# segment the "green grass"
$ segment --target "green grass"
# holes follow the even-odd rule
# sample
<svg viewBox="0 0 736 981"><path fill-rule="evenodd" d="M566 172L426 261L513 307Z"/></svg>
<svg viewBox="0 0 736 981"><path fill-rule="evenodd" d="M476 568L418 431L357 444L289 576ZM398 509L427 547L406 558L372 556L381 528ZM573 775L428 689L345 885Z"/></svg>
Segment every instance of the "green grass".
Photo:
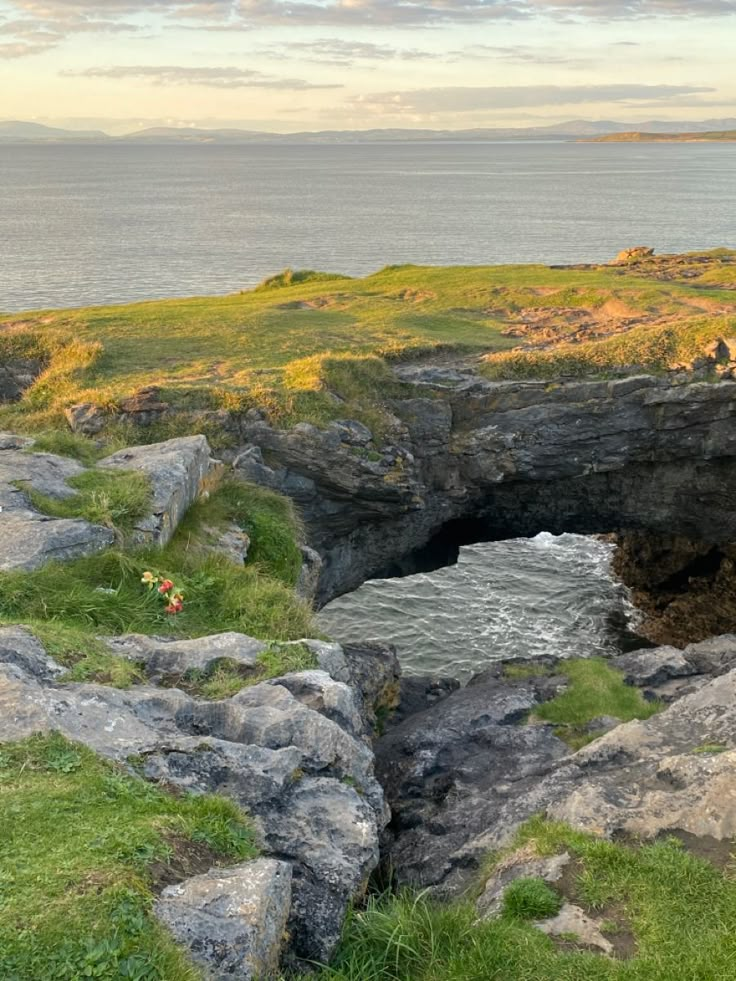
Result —
<svg viewBox="0 0 736 981"><path fill-rule="evenodd" d="M304 671L314 669L317 665L317 656L305 645L297 643L287 644L269 644L267 649L258 656L255 668L249 669L228 658L221 658L206 670L191 670L176 685L196 697L212 700L218 700L231 697L243 689L269 679L279 677L287 673Z"/></svg>
<svg viewBox="0 0 736 981"><path fill-rule="evenodd" d="M189 637L233 630L270 640L293 641L313 634L311 609L292 590L299 570L298 524L289 503L279 496L240 481L228 481L185 517L172 541L163 550L152 547L125 551L117 548L59 565L50 564L34 572L0 573L0 621L6 623L46 622L50 630L62 627L73 640L68 660L77 681L113 670L93 636L131 632ZM223 519L239 521L252 537L252 552L245 567L239 567L223 556L202 551L202 542ZM185 594L184 611L174 617L166 614L159 595L144 588L140 578L146 570L172 580ZM124 684L135 679L128 669L115 677Z"/></svg>
<svg viewBox="0 0 736 981"><path fill-rule="evenodd" d="M584 726L595 718L607 715L625 722L635 719L646 719L662 709L661 703L646 701L638 689L625 684L623 674L612 667L602 657L564 661L559 665L558 672L568 678L569 687L550 701L544 703L535 710L534 717L558 726L558 734L574 748L579 748L594 737L581 732Z"/></svg>
<svg viewBox="0 0 736 981"><path fill-rule="evenodd" d="M68 485L79 492L72 497L61 499L45 495L31 487L21 485L34 508L44 514L60 518L83 518L93 523L122 531L131 530L137 521L150 511L152 492L149 478L144 474L134 471L111 471L91 469L67 479Z"/></svg>
<svg viewBox="0 0 736 981"><path fill-rule="evenodd" d="M147 981L199 981L200 974L151 917L153 867L170 866L180 855L203 850L210 863L234 864L257 855L252 828L233 804L221 798L181 795L174 797L56 735L35 737L20 743L0 745L0 811L3 815L0 842L0 976L7 981L70 981L87 977Z"/></svg>
<svg viewBox="0 0 736 981"><path fill-rule="evenodd" d="M472 902L439 903L422 893L370 899L365 909L354 912L346 925L342 944L332 965L317 975L318 981L730 981L736 977L736 883L705 862L691 856L674 839L638 848L607 842L537 818L524 827L517 842L534 841L540 854L558 854L567 849L582 865L574 899L603 921L612 940L625 927L633 932L637 951L631 959L619 961L591 953L560 950L553 941L507 907L495 921L479 923Z"/></svg>
<svg viewBox="0 0 736 981"><path fill-rule="evenodd" d="M555 916L559 911L562 904L559 894L553 891L541 878L519 878L512 882L504 892L503 903L503 911L507 916L522 920L538 920L545 919Z"/></svg>
<svg viewBox="0 0 736 981"><path fill-rule="evenodd" d="M665 282L617 268L555 270L542 266L455 267L439 268L408 265L388 268L359 280L332 274L288 271L271 278L261 288L233 296L166 300L119 306L28 313L0 319L0 352L41 352L48 366L19 404L0 408L0 425L7 430L42 431L66 428L61 411L71 403L90 400L111 408L123 397L147 385L160 385L163 398L182 411L206 408L246 409L255 406L265 409L273 420L288 423L301 419L318 422L354 415L381 426L377 402L402 390L387 368L389 362L430 352L503 352L519 342L503 334L514 315L526 309L584 308L599 309L614 295L642 314L693 319L702 300L733 305L733 293L717 288L732 275L732 267L692 267L696 274L710 276L712 281ZM709 338L726 326L719 318L708 318L701 328L684 328ZM515 371L513 359L499 363L505 372Z"/></svg>

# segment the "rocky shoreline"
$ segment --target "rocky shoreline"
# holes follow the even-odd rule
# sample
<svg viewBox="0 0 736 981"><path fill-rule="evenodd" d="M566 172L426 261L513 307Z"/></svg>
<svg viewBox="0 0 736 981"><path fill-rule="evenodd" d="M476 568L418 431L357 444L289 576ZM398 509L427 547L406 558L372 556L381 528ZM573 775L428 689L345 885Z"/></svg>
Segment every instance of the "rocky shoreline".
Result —
<svg viewBox="0 0 736 981"><path fill-rule="evenodd" d="M256 681L229 697L206 700L182 685L193 672L205 675L225 662L248 674L267 644L237 631L185 640L132 634L101 638L109 657L136 665L141 681L125 689L68 679L65 670L24 625L0 627L0 744L54 731L171 792L216 793L235 801L254 821L261 856L228 869L213 867L169 885L156 900L155 913L211 978L263 978L327 963L338 945L347 909L361 901L379 867L399 885L430 889L441 898L456 897L478 881L489 853L507 847L524 821L538 814L609 838L623 834L650 840L669 831L722 843L736 835L736 644L728 611L718 610L723 636L633 652L607 662L653 711L644 721L604 717L589 721L589 744L574 751L553 724L536 715L571 686L563 662L551 658L498 662L462 688L450 678L404 678L391 646L340 646L310 639L297 642L310 652L313 667ZM531 534L537 530L618 531L630 582L656 560L663 572L649 584L678 597L697 572L723 574L735 536L736 383L676 384L650 378L559 385L490 383L424 368L413 375L427 396L392 404L396 421L391 440L379 442L356 420L276 431L257 414L236 421L242 444L229 460L236 474L291 496L303 509L307 537L301 589L321 602L380 569L407 562L436 536ZM0 438L0 569L32 572L49 560L70 561L110 548L114 532L89 521L43 515L29 497L30 490L64 501L73 493L67 481L86 469L69 459L34 451L33 440L5 434ZM164 544L220 466L202 435L123 450L97 463L103 471L145 473L155 488L148 514L136 520L132 541ZM479 914L486 916L514 875L485 883ZM713 621L703 617L695 626L703 633Z"/></svg>

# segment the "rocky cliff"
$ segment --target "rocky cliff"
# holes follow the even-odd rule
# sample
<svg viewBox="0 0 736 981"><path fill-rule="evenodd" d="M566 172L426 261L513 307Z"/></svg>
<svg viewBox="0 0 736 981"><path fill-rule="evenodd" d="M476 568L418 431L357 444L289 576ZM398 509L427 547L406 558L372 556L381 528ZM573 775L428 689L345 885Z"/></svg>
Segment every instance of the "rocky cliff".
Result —
<svg viewBox="0 0 736 981"><path fill-rule="evenodd" d="M591 382L490 382L464 371L420 366L399 371L416 385L416 398L390 401L387 433L377 438L360 422L339 422L322 429L303 423L288 431L274 429L254 411L244 417L220 416L242 447L233 457L236 470L244 476L293 497L302 510L311 546L321 554L323 564L317 593L320 604L357 586L370 576L419 569L423 563L447 564L463 542L533 535L540 531L623 534L639 531L665 539L675 536L700 543L705 550L736 541L736 382L707 382L646 376ZM732 628L730 621L710 633Z"/></svg>

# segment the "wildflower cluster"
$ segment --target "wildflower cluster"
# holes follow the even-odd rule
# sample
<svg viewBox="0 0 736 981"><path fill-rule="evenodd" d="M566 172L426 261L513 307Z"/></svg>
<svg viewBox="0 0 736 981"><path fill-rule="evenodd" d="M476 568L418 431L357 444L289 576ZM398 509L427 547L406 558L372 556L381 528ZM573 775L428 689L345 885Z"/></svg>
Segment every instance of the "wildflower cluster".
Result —
<svg viewBox="0 0 736 981"><path fill-rule="evenodd" d="M150 590L156 589L166 603L165 612L172 615L180 613L183 609L184 594L180 591L176 589L175 584L169 579L163 579L153 575L151 571L146 571L143 575L141 581Z"/></svg>

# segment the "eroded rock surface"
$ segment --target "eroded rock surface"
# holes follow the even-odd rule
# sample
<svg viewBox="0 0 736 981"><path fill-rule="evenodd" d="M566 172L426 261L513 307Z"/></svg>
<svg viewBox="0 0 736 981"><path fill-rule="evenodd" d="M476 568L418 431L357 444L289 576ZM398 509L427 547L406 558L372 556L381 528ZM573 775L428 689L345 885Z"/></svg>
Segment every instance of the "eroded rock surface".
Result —
<svg viewBox="0 0 736 981"><path fill-rule="evenodd" d="M291 959L326 961L337 943L347 906L364 888L379 859L379 834L388 819L383 792L374 775L374 759L364 706L382 689L377 677L383 670L387 685L397 672L394 654L369 647L346 655L338 646L309 641L321 663L336 670L337 679L322 669L296 673L257 684L224 701L201 702L176 689L140 685L123 691L96 684L64 684L57 677L62 672L27 630L12 627L0 632L0 742L22 739L36 732L56 731L124 764L133 757L147 778L190 791L222 793L235 801L252 815L265 856L287 863L293 880L288 918ZM227 634L193 641L167 641L131 636L111 644L123 656L141 659L155 677L228 654L248 659L264 645L243 635ZM359 694L350 661L374 661L373 673L364 667L361 675L373 679L373 688ZM191 889L219 892L219 869L214 878L195 884ZM222 928L228 937L235 928L228 912ZM218 902L230 909L230 883ZM191 906L188 890L173 897ZM209 926L206 916L194 932Z"/></svg>
<svg viewBox="0 0 736 981"><path fill-rule="evenodd" d="M303 423L288 431L274 429L256 412L218 415L216 421L242 445L234 460L236 470L251 480L291 496L303 511L310 545L322 555L318 604L352 589L371 576L422 568L417 552L445 529L447 555L427 559L436 565L451 561L461 541L535 535L538 531L596 533L642 529L649 534L679 535L711 544L736 541L736 383L686 382L642 375L606 381L489 382L466 368L411 364L396 371L416 388L414 397L389 400L385 406L390 415L384 438L374 441L357 423L337 422L321 430ZM695 486L699 503L692 507ZM413 564L404 562L414 552Z"/></svg>
<svg viewBox="0 0 736 981"><path fill-rule="evenodd" d="M394 815L385 840L386 857L402 882L453 894L466 886L489 851L508 845L518 825L539 812L595 833L611 835L618 831L650 838L665 830L679 830L724 841L736 833L736 636L725 636L694 645L681 652L668 648L626 654L612 661L647 697L668 699L670 706L647 721L619 724L578 752L572 754L547 725L523 724L525 714L560 690L565 681L554 673L552 658L543 666L553 674L516 681L505 677L501 664L395 726L377 743L377 770Z"/></svg>
<svg viewBox="0 0 736 981"><path fill-rule="evenodd" d="M274 976L278 969L284 934L291 904L291 866L285 862L260 859L229 869L216 869L165 889L155 906L155 913L179 942L188 948L193 958L204 970L211 981L263 981Z"/></svg>

